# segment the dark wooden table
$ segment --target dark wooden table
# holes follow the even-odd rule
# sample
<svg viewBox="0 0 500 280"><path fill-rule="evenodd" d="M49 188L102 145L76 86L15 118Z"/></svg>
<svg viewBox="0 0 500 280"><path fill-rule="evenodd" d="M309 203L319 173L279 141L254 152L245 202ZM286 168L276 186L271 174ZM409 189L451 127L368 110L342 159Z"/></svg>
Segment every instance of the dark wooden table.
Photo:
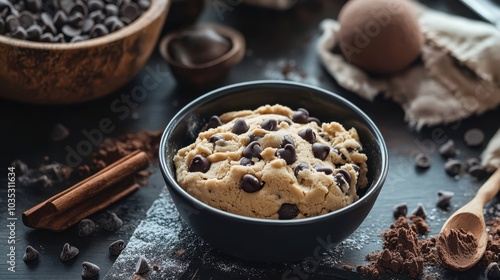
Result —
<svg viewBox="0 0 500 280"><path fill-rule="evenodd" d="M445 126L426 128L419 132L410 129L405 122L403 110L392 102L379 98L373 102L369 102L341 88L321 66L315 52L316 39L319 35L318 23L325 18L336 18L344 1L309 0L286 12L269 11L241 5L219 16L213 7L214 1L207 1L205 10L200 20L226 24L241 30L247 41L247 53L243 61L233 69L223 84L262 79L288 79L316 85L333 91L345 97L357 105L373 119L386 139L390 156L390 169L387 181L371 213L362 225L336 252L337 260L323 265L307 276L319 278L337 275L342 264L358 265L364 262L364 255L380 248L379 234L393 222L392 208L396 203L407 202L411 210L421 201L429 212L429 220L433 235L437 234L443 222L449 215L472 197L482 182L465 175L458 179L447 176L443 169L443 161L437 153L437 147L447 139L455 139L461 152L459 158L478 156L484 146L476 149L467 148L461 139L466 130L473 127L483 129L488 140L499 127L500 112L498 108L483 115ZM47 155L50 161L65 162L68 147L73 148L85 138L83 131L97 128L101 119L110 118L116 128L107 136L111 137L142 129L156 130L164 128L172 116L184 105L196 97L197 93L178 87L167 66L156 51L142 72L124 87L108 97L85 104L69 106L35 106L16 103L5 100L0 100L0 161L1 165L0 213L0 279L80 279L81 261L91 261L101 266L101 280L116 260L107 253L107 245L118 238L128 240L152 203L159 196L164 184L159 172L151 175L149 185L108 208L124 219L125 225L119 231L110 233L99 230L89 238L78 238L74 227L60 233L29 229L22 224L20 213L69 186L70 182L44 188L16 188L16 227L15 231L16 273L7 271L8 244L6 186L7 168L12 160L20 159L32 166L38 166ZM232 277L217 270L204 269L199 257L193 261L183 278L207 279ZM476 19L479 18L456 0L428 1L422 2L438 9ZM148 74L158 82L156 87L148 91L145 99L127 104L122 97L129 95L134 87L139 86ZM80 248L80 254L75 262L63 263L57 257L65 241ZM429 152L434 165L426 172L416 172L412 159L416 152ZM455 192L450 212L435 209L438 190L449 190ZM476 268L468 272L459 274L439 270L444 279L481 279L482 268ZM41 251L40 261L32 266L22 262L23 251L28 244ZM50 141L50 130L58 123L65 125L72 134L62 142ZM276 266L268 276L280 279L284 266ZM117 113L112 107L115 102L127 109Z"/></svg>

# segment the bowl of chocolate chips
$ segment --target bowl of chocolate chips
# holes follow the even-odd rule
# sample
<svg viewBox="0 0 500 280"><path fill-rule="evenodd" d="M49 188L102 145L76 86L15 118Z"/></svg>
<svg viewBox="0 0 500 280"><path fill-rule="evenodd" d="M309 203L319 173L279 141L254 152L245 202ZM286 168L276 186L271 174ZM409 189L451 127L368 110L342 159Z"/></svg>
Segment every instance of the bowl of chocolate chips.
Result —
<svg viewBox="0 0 500 280"><path fill-rule="evenodd" d="M0 97L22 102L41 104L67 104L84 102L105 96L121 87L140 71L152 53L162 29L170 4L169 0L0 0L0 76Z"/></svg>
<svg viewBox="0 0 500 280"><path fill-rule="evenodd" d="M196 99L179 111L167 126L162 137L159 150L160 166L168 189L181 217L203 239L224 253L247 260L271 262L296 261L312 258L320 259L330 250L354 232L367 216L377 198L387 175L388 157L385 143L375 124L359 108L340 96L320 88L293 82L279 81L256 81L227 86L214 90Z"/></svg>

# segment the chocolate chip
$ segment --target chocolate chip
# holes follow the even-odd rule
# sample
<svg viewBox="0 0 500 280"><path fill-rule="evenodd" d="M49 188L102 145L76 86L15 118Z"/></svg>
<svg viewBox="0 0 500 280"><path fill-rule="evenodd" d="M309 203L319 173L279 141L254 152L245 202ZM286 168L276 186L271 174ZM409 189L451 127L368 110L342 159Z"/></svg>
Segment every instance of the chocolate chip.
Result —
<svg viewBox="0 0 500 280"><path fill-rule="evenodd" d="M262 121L261 128L262 128L268 131L276 131L277 129L278 124L276 119L272 118L268 119L266 119L263 123Z"/></svg>
<svg viewBox="0 0 500 280"><path fill-rule="evenodd" d="M237 118L235 122L231 131L233 133L239 135L244 133L248 131L249 129L249 127L244 119L240 118Z"/></svg>
<svg viewBox="0 0 500 280"><path fill-rule="evenodd" d="M287 164L288 165L293 164L297 159L296 151L294 146L290 144L286 144L284 148L281 148L276 151L276 155L281 158L284 159Z"/></svg>
<svg viewBox="0 0 500 280"><path fill-rule="evenodd" d="M288 125L292 125L292 121L289 119L288 118L280 120L280 123L283 122L287 123Z"/></svg>
<svg viewBox="0 0 500 280"><path fill-rule="evenodd" d="M316 135L314 131L310 128L307 128L298 132L299 136L308 142L312 144L313 143L316 141Z"/></svg>
<svg viewBox="0 0 500 280"><path fill-rule="evenodd" d="M491 262L487 267L485 271L485 273L487 277L488 280L499 280L500 278L500 268L497 262Z"/></svg>
<svg viewBox="0 0 500 280"><path fill-rule="evenodd" d="M258 178L257 178L253 175L249 174L245 174L242 179L241 183L241 187L245 192L250 193L256 192L263 188L261 187L265 184L261 184Z"/></svg>
<svg viewBox="0 0 500 280"><path fill-rule="evenodd" d="M77 29L69 25L64 25L62 28L62 33L69 39L73 37L81 34L81 29Z"/></svg>
<svg viewBox="0 0 500 280"><path fill-rule="evenodd" d="M52 42L57 43L63 43L65 42L64 35L61 33L57 34L54 38L54 41Z"/></svg>
<svg viewBox="0 0 500 280"><path fill-rule="evenodd" d="M27 29L35 23L34 16L33 14L27 11L22 11L24 12L19 13L19 19L18 17L19 23L23 28Z"/></svg>
<svg viewBox="0 0 500 280"><path fill-rule="evenodd" d="M33 12L37 12L41 10L43 5L42 0L26 0L25 3L25 8L30 11Z"/></svg>
<svg viewBox="0 0 500 280"><path fill-rule="evenodd" d="M30 262L35 260L39 258L39 252L31 246L28 245L25 250L25 252L23 256L23 261L26 262Z"/></svg>
<svg viewBox="0 0 500 280"><path fill-rule="evenodd" d="M294 169L295 178L296 177L298 177L298 173L303 170L309 168L309 165L305 163L299 163Z"/></svg>
<svg viewBox="0 0 500 280"><path fill-rule="evenodd" d="M120 22L121 24L121 22L118 17L114 16L113 16L106 18L103 23L108 29L112 29L111 28L115 23Z"/></svg>
<svg viewBox="0 0 500 280"><path fill-rule="evenodd" d="M401 216L406 217L408 210L407 204L405 203L400 203L402 204L398 204L393 207L393 217L396 219Z"/></svg>
<svg viewBox="0 0 500 280"><path fill-rule="evenodd" d="M314 156L315 157L320 159L323 160L327 157L330 151L330 147L319 143L315 143L313 144L312 145L312 149Z"/></svg>
<svg viewBox="0 0 500 280"><path fill-rule="evenodd" d="M438 193L438 200L436 204L436 206L444 210L447 210L448 206L449 208L450 201L454 195L454 193L453 192L440 190Z"/></svg>
<svg viewBox="0 0 500 280"><path fill-rule="evenodd" d="M84 22L82 26L82 32L84 33L88 33L93 28L94 24L94 20L91 18L87 18Z"/></svg>
<svg viewBox="0 0 500 280"><path fill-rule="evenodd" d="M321 121L317 118L313 117L309 117L307 121L309 122L307 123L311 122L315 122L319 125L317 126L321 126Z"/></svg>
<svg viewBox="0 0 500 280"><path fill-rule="evenodd" d="M468 173L472 176L478 179L481 179L486 177L488 173L481 165L474 165L468 169Z"/></svg>
<svg viewBox="0 0 500 280"><path fill-rule="evenodd" d="M240 165L245 166L249 166L254 165L254 161L253 163L252 159L244 157L242 159L241 157L240 164Z"/></svg>
<svg viewBox="0 0 500 280"><path fill-rule="evenodd" d="M60 10L56 12L53 18L54 25L58 28L60 29L63 26L68 23L68 18L66 14L61 10Z"/></svg>
<svg viewBox="0 0 500 280"><path fill-rule="evenodd" d="M209 160L205 157L201 155L198 155L194 156L189 165L188 170L190 172L199 172L206 173L210 168L211 164Z"/></svg>
<svg viewBox="0 0 500 280"><path fill-rule="evenodd" d="M342 173L336 173L334 177L336 184L344 190L344 192L348 190L349 185L346 179ZM343 187L344 185L345 187L345 188Z"/></svg>
<svg viewBox="0 0 500 280"><path fill-rule="evenodd" d="M148 0L139 0L138 3L139 7L143 10L147 10L150 6L150 1Z"/></svg>
<svg viewBox="0 0 500 280"><path fill-rule="evenodd" d="M71 15L73 15L79 13L85 18L87 17L89 13L87 5L81 1L76 1L75 6L74 4L69 13Z"/></svg>
<svg viewBox="0 0 500 280"><path fill-rule="evenodd" d="M5 23L3 19L1 17L0 20L0 35L4 35L5 33Z"/></svg>
<svg viewBox="0 0 500 280"><path fill-rule="evenodd" d="M5 21L8 28L8 30L10 30L12 32L16 31L19 28L17 27L21 27L21 25L17 16L9 15L6 19Z"/></svg>
<svg viewBox="0 0 500 280"><path fill-rule="evenodd" d="M136 264L135 273L135 274L142 275L143 275L149 271L150 269L149 265L145 257L143 256L141 256Z"/></svg>
<svg viewBox="0 0 500 280"><path fill-rule="evenodd" d="M479 165L481 165L481 163L479 159L477 158L470 158L466 160L465 163L468 169L469 169L474 166Z"/></svg>
<svg viewBox="0 0 500 280"><path fill-rule="evenodd" d="M83 262L82 265L83 268L82 273L82 278L91 278L97 275L100 271L100 267L95 264L88 262Z"/></svg>
<svg viewBox="0 0 500 280"><path fill-rule="evenodd" d="M252 142L257 141L263 137L259 135L250 134L249 136L248 134L249 139L249 143Z"/></svg>
<svg viewBox="0 0 500 280"><path fill-rule="evenodd" d="M455 157L457 154L457 149L456 149L454 141L450 139L439 148L439 152L444 158L448 158Z"/></svg>
<svg viewBox="0 0 500 280"><path fill-rule="evenodd" d="M244 148L243 155L244 157L251 158L255 157L260 159L262 158L260 154L262 151L262 149L259 142L255 141L254 141L250 143L249 143L247 147Z"/></svg>
<svg viewBox="0 0 500 280"><path fill-rule="evenodd" d="M109 214L106 221L105 221L103 226L104 230L112 232L118 230L123 225L123 221L115 214L117 213L109 212Z"/></svg>
<svg viewBox="0 0 500 280"><path fill-rule="evenodd" d="M470 129L465 132L464 136L464 140L467 145L471 147L474 147L482 145L485 139L485 135L483 131L479 129L475 128L474 129Z"/></svg>
<svg viewBox="0 0 500 280"><path fill-rule="evenodd" d="M125 26L125 24L119 20L115 21L114 21L111 26L110 31L113 32L114 32L121 29Z"/></svg>
<svg viewBox="0 0 500 280"><path fill-rule="evenodd" d="M209 142L212 143L216 143L216 142L221 140L225 140L224 137L219 134L215 134L213 135L209 138Z"/></svg>
<svg viewBox="0 0 500 280"><path fill-rule="evenodd" d="M41 27L40 26L35 24L35 25L30 26L26 31L27 31L28 39L32 40L33 41L40 41L43 31Z"/></svg>
<svg viewBox="0 0 500 280"><path fill-rule="evenodd" d="M79 249L75 247L70 245L69 243L65 243L61 252L60 256L60 260L64 262L72 259L78 255L79 253Z"/></svg>
<svg viewBox="0 0 500 280"><path fill-rule="evenodd" d="M308 111L306 109L300 108L295 112L293 113L292 119L294 122L304 124L308 123L309 115Z"/></svg>
<svg viewBox="0 0 500 280"><path fill-rule="evenodd" d="M28 38L28 35L26 31L23 27L19 26L13 33L12 31L11 37L14 38L24 40Z"/></svg>
<svg viewBox="0 0 500 280"><path fill-rule="evenodd" d="M223 124L219 117L215 115L211 117L207 123L206 128L206 130L213 128L216 128L222 125Z"/></svg>
<svg viewBox="0 0 500 280"><path fill-rule="evenodd" d="M93 221L89 219L83 219L79 222L78 227L78 236L82 237L86 237L91 235L94 233L95 229L95 225Z"/></svg>
<svg viewBox="0 0 500 280"><path fill-rule="evenodd" d="M449 175L454 176L459 175L462 171L463 165L462 161L455 159L451 159L447 161L444 166L445 170Z"/></svg>
<svg viewBox="0 0 500 280"><path fill-rule="evenodd" d="M288 135L285 135L282 140L281 147L282 148L286 146L288 144L295 146L294 140Z"/></svg>
<svg viewBox="0 0 500 280"><path fill-rule="evenodd" d="M278 211L278 215L280 220L286 220L295 218L299 214L299 210L297 206L295 204L283 203Z"/></svg>
<svg viewBox="0 0 500 280"><path fill-rule="evenodd" d="M326 173L324 174L329 175L333 174L333 169L330 168L326 166L320 166L316 165L318 166L314 166L314 169L319 172Z"/></svg>
<svg viewBox="0 0 500 280"><path fill-rule="evenodd" d="M337 174L343 174L341 175L345 178L344 179L349 186L351 182L351 176L349 172L343 169L339 169Z"/></svg>
<svg viewBox="0 0 500 280"><path fill-rule="evenodd" d="M422 203L418 203L417 207L412 211L412 215L418 216L422 218L422 219L426 219L427 213L426 215L426 211Z"/></svg>
<svg viewBox="0 0 500 280"><path fill-rule="evenodd" d="M415 164L417 168L422 169L426 169L430 167L431 165L431 161L429 157L426 154L420 153L415 156Z"/></svg>
<svg viewBox="0 0 500 280"><path fill-rule="evenodd" d="M75 43L84 41L90 38L87 36L83 36L77 35L72 38L71 39L70 43Z"/></svg>
<svg viewBox="0 0 500 280"><path fill-rule="evenodd" d="M104 9L107 15L110 16L118 16L119 14L119 10L118 6L111 4L107 4Z"/></svg>
<svg viewBox="0 0 500 280"><path fill-rule="evenodd" d="M100 10L96 10L98 11L94 11L89 14L89 18L93 20L95 24L103 22L106 17L102 11Z"/></svg>
<svg viewBox="0 0 500 280"><path fill-rule="evenodd" d="M45 28L44 27L44 32L49 32L53 34L51 35L55 35L57 32L57 30L53 23L52 19L49 14L44 12L45 13L42 13L40 17Z"/></svg>
<svg viewBox="0 0 500 280"><path fill-rule="evenodd" d="M68 23L71 25L76 28L78 27L82 27L84 22L85 18L83 14L79 12L77 12L73 14L68 18Z"/></svg>
<svg viewBox="0 0 500 280"><path fill-rule="evenodd" d="M40 42L53 42L54 38L54 36L50 33L44 33L46 34L42 34L42 36L40 38Z"/></svg>
<svg viewBox="0 0 500 280"><path fill-rule="evenodd" d="M111 243L108 248L110 255L114 256L118 256L122 252L125 247L125 243L124 240L120 240L117 240Z"/></svg>
<svg viewBox="0 0 500 280"><path fill-rule="evenodd" d="M140 9L137 4L133 3L126 3L128 4L123 4L120 10L121 14L121 16L127 18L132 22L140 16Z"/></svg>
<svg viewBox="0 0 500 280"><path fill-rule="evenodd" d="M102 10L105 6L104 2L100 0L89 0L88 3L88 7L89 11L91 11ZM115 7L117 7L114 5L110 5ZM118 12L118 9L117 10Z"/></svg>

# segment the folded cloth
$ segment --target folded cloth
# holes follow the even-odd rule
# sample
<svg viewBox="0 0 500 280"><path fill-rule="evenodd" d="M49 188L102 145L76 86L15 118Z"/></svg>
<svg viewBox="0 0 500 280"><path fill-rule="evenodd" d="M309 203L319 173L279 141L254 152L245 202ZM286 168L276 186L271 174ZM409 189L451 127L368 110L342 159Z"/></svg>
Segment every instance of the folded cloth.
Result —
<svg viewBox="0 0 500 280"><path fill-rule="evenodd" d="M245 0L245 3L248 4L254 5L261 6L265 8L268 8L280 10L284 10L288 9L297 3L297 0Z"/></svg>
<svg viewBox="0 0 500 280"><path fill-rule="evenodd" d="M450 123L497 107L500 103L500 31L489 24L443 13L415 4L421 29L425 37L425 43L422 50L421 60L400 73L386 78L378 78L371 76L359 68L349 63L340 52L334 52L338 43L338 33L340 26L338 22L330 19L325 20L320 24L324 34L319 39L317 50L320 59L327 70L337 81L342 86L369 100L373 100L380 93L401 105L405 112L405 117L410 125L419 129L424 126Z"/></svg>

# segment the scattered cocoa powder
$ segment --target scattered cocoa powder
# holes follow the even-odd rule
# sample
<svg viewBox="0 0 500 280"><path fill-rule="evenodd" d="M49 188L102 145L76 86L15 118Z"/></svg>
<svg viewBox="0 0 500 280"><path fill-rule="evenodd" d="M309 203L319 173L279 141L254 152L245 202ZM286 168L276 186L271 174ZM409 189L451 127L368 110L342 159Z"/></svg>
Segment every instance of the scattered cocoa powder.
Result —
<svg viewBox="0 0 500 280"><path fill-rule="evenodd" d="M487 223L490 228L489 232L491 236L490 237L487 244L486 251L481 261L481 265L488 266L492 262L500 262L500 218L496 218L496 219L492 221Z"/></svg>
<svg viewBox="0 0 500 280"><path fill-rule="evenodd" d="M366 258L371 264L358 266L357 270L361 273L372 277L376 277L385 273L396 273L408 275L413 278L417 278L422 272L425 265L435 266L440 265L440 260L436 248L436 237L431 237L421 241L417 238L430 232L430 228L425 219L420 216L413 215L408 218L401 216L391 225L389 230L385 231L382 235L384 241L382 245L382 251L377 253L368 254Z"/></svg>
<svg viewBox="0 0 500 280"><path fill-rule="evenodd" d="M436 245L439 256L443 262L450 265L454 269L460 269L465 266L466 266L469 261L475 254L477 250L478 245L477 241L473 235L469 232L467 232L461 228L458 230L452 229L448 232L440 234L437 240L437 244Z"/></svg>

